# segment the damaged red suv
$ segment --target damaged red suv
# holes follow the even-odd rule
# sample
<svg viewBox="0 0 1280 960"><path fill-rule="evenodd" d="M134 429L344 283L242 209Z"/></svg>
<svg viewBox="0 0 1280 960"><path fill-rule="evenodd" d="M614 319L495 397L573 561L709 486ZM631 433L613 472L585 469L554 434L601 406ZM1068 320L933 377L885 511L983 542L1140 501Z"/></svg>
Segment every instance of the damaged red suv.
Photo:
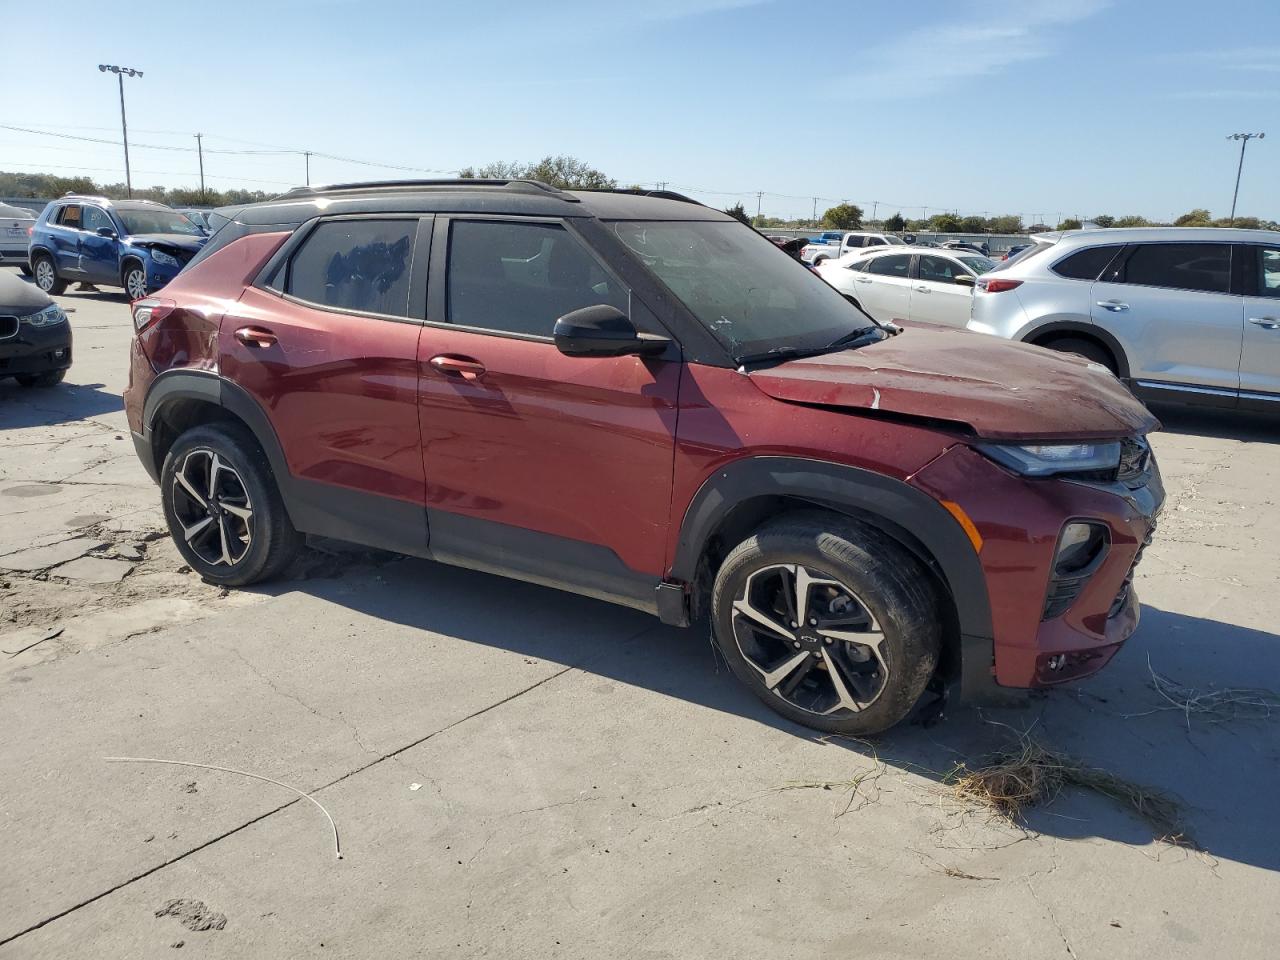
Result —
<svg viewBox="0 0 1280 960"><path fill-rule="evenodd" d="M127 412L140 459L157 481L170 531L190 566L210 582L241 586L279 573L309 533L497 573L623 604L682 627L708 616L717 642L740 679L781 715L824 731L870 734L902 721L930 684L978 699L1081 677L1103 667L1139 622L1131 579L1164 497L1146 436L1158 423L1107 370L1076 357L932 326L880 326L751 228L679 195L562 191L531 181L467 181L311 187L238 210L160 296L136 302Z"/></svg>

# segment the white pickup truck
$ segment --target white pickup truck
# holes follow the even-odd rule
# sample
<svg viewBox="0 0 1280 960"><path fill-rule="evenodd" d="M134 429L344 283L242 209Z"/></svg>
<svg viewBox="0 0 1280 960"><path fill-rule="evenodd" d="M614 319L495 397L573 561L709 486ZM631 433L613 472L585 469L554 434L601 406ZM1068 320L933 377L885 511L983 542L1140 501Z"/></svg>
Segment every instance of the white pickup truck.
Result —
<svg viewBox="0 0 1280 960"><path fill-rule="evenodd" d="M804 261L816 265L828 259L835 259L860 249L896 245L905 245L905 241L891 234L856 231L824 232L817 242L809 243L801 252L801 256Z"/></svg>

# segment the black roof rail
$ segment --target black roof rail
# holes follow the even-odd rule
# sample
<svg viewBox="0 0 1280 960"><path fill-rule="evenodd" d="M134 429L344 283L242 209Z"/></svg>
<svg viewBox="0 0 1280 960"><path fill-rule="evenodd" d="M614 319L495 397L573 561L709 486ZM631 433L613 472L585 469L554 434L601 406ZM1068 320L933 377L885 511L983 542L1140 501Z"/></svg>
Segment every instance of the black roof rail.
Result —
<svg viewBox="0 0 1280 960"><path fill-rule="evenodd" d="M597 192L649 197L664 199L704 206L701 202L678 192L666 190L648 190L641 188L586 188L581 192Z"/></svg>
<svg viewBox="0 0 1280 960"><path fill-rule="evenodd" d="M529 179L454 178L450 179L410 179L343 183L296 187L274 198L280 200L322 195L338 192L373 192L377 191L410 190L420 188L497 188L529 193L545 193L569 202L579 202L577 198L560 189L540 181Z"/></svg>

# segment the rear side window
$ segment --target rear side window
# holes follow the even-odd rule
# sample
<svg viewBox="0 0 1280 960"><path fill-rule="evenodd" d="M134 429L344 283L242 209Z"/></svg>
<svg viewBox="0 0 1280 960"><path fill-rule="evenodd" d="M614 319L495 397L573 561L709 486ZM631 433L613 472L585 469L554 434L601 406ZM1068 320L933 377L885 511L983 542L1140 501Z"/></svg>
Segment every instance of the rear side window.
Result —
<svg viewBox="0 0 1280 960"><path fill-rule="evenodd" d="M909 276L910 255L903 254L878 257L868 264L866 272L871 274L882 275L905 279Z"/></svg>
<svg viewBox="0 0 1280 960"><path fill-rule="evenodd" d="M1058 275L1066 278L1091 281L1096 280L1103 270L1121 249L1122 245L1104 245L1080 250L1066 257L1053 265L1051 269Z"/></svg>
<svg viewBox="0 0 1280 960"><path fill-rule="evenodd" d="M845 242L846 246L850 248L863 248L866 244L866 238L859 236L849 236Z"/></svg>
<svg viewBox="0 0 1280 960"><path fill-rule="evenodd" d="M556 319L579 308L608 303L627 313L629 297L614 278L606 272L582 244L561 225L544 223L496 221L453 221L450 232L448 275L448 316L451 323L475 328L551 338Z"/></svg>
<svg viewBox="0 0 1280 960"><path fill-rule="evenodd" d="M284 293L323 306L398 317L407 316L411 267L418 222L415 218L391 220L345 220L321 222L306 239L291 259Z"/></svg>
<svg viewBox="0 0 1280 960"><path fill-rule="evenodd" d="M63 207L59 213L56 222L60 225L75 229L81 229L81 206L74 204Z"/></svg>
<svg viewBox="0 0 1280 960"><path fill-rule="evenodd" d="M1280 248L1272 247L1256 247L1258 277L1257 296L1280 298Z"/></svg>
<svg viewBox="0 0 1280 960"><path fill-rule="evenodd" d="M1125 263L1122 283L1206 292L1227 293L1230 288L1231 262L1231 245L1223 243L1162 243L1139 245Z"/></svg>

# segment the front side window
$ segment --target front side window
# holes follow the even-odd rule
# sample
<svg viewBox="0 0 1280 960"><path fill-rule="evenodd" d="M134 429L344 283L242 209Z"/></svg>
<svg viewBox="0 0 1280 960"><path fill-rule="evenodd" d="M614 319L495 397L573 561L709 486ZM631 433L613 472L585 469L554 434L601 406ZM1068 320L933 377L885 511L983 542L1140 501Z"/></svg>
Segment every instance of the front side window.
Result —
<svg viewBox="0 0 1280 960"><path fill-rule="evenodd" d="M957 275L969 273L957 262L944 257L923 255L919 259L918 278L922 280L949 284L954 282Z"/></svg>
<svg viewBox="0 0 1280 960"><path fill-rule="evenodd" d="M458 220L450 227L448 279L448 319L452 324L528 336L551 337L557 318L580 308L601 304L613 305L625 313L629 308L629 295L569 231L557 223Z"/></svg>
<svg viewBox="0 0 1280 960"><path fill-rule="evenodd" d="M82 229L81 214L81 207L77 204L71 204L63 207L58 215L57 224L74 229Z"/></svg>
<svg viewBox="0 0 1280 960"><path fill-rule="evenodd" d="M1126 261L1122 283L1226 294L1230 288L1231 260L1231 245L1223 243L1154 243L1139 245Z"/></svg>
<svg viewBox="0 0 1280 960"><path fill-rule="evenodd" d="M284 293L323 306L397 317L407 316L411 268L418 223L417 219L322 221L306 238L290 261Z"/></svg>
<svg viewBox="0 0 1280 960"><path fill-rule="evenodd" d="M1069 255L1052 266L1053 272L1065 278L1093 281L1097 279L1104 269L1121 249L1123 245L1101 245L1080 250Z"/></svg>
<svg viewBox="0 0 1280 960"><path fill-rule="evenodd" d="M746 226L735 222L711 221L619 221L612 228L628 249L726 348L735 359L791 349L819 349L866 325L866 318L852 307L834 288Z"/></svg>
<svg viewBox="0 0 1280 960"><path fill-rule="evenodd" d="M98 208L89 206L84 206L82 214L83 229L95 233L102 228L108 228L114 230L114 226L105 212Z"/></svg>
<svg viewBox="0 0 1280 960"><path fill-rule="evenodd" d="M896 254L876 258L869 263L867 269L867 273L903 279L908 279L911 255L905 254Z"/></svg>
<svg viewBox="0 0 1280 960"><path fill-rule="evenodd" d="M1280 297L1280 248L1257 247L1258 291L1257 295L1265 297Z"/></svg>

